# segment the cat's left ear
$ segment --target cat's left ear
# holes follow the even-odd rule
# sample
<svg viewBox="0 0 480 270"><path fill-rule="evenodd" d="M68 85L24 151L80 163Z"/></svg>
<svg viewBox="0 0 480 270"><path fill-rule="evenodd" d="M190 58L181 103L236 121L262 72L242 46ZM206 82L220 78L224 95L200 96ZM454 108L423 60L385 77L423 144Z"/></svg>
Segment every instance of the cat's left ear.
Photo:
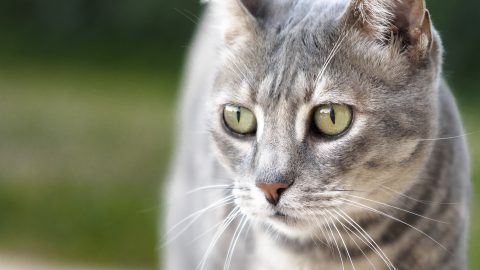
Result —
<svg viewBox="0 0 480 270"><path fill-rule="evenodd" d="M218 7L224 22L223 31L225 40L228 42L232 42L237 37L254 32L256 27L258 26L258 22L262 19L265 14L265 10L266 0L213 0L214 4Z"/></svg>
<svg viewBox="0 0 480 270"><path fill-rule="evenodd" d="M263 15L262 13L264 5L264 1L260 0L235 0L231 2L237 2L238 6L243 10L245 16L250 16L252 20L253 19L256 20L262 17Z"/></svg>
<svg viewBox="0 0 480 270"><path fill-rule="evenodd" d="M432 49L433 40L431 20L428 10L426 8L425 0L353 0L349 8L347 16L348 23L357 25L363 31L384 42L393 42L394 39L399 39L414 58L419 59L425 58Z"/></svg>

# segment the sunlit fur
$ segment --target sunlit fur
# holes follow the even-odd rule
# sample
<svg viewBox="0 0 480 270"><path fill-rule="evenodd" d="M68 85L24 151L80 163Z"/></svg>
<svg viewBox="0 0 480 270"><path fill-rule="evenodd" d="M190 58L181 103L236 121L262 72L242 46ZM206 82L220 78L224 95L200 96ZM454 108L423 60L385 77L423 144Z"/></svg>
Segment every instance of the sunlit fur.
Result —
<svg viewBox="0 0 480 270"><path fill-rule="evenodd" d="M453 98L442 78L441 65L442 50L440 38L434 30L425 32L416 44L392 30L402 3L418 1L386 0L299 0L295 1L217 0L210 3L192 48L186 74L177 150L168 192L168 213L166 225L165 266L171 270L214 269L290 270L296 269L466 269L466 244L469 192L469 162L461 124ZM353 108L352 126L343 135L333 138L312 132L312 112L321 104L344 104ZM254 111L258 123L256 135L240 137L230 133L223 123L222 113L225 104L236 104ZM281 181L291 184L275 207L268 203L263 193L254 184Z"/></svg>

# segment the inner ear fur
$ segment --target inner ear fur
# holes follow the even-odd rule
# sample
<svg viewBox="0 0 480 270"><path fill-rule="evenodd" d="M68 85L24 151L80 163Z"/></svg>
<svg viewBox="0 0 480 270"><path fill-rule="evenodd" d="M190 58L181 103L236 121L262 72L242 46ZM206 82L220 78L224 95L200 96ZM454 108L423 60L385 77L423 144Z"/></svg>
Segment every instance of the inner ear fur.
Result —
<svg viewBox="0 0 480 270"><path fill-rule="evenodd" d="M237 37L254 32L264 13L264 7L265 1L261 0L216 0L214 1L221 10L225 19L224 32L224 38L227 43L232 43Z"/></svg>
<svg viewBox="0 0 480 270"><path fill-rule="evenodd" d="M365 32L378 40L385 43L390 43L396 41L400 41L402 45L402 49L407 50L411 57L419 60L426 57L431 50L433 41L431 19L424 0L353 0L347 11L346 18L348 23L353 24L362 31Z"/></svg>
<svg viewBox="0 0 480 270"><path fill-rule="evenodd" d="M427 52L431 50L433 39L430 15L426 7L424 0L396 0L394 8L392 12L394 16L393 21L393 27L392 32L401 38L406 47L413 53L415 53L417 58L424 56Z"/></svg>
<svg viewBox="0 0 480 270"><path fill-rule="evenodd" d="M260 18L264 15L263 12L264 1L262 0L236 0L239 4L244 10L244 12L248 13L247 15L251 16L256 19Z"/></svg>

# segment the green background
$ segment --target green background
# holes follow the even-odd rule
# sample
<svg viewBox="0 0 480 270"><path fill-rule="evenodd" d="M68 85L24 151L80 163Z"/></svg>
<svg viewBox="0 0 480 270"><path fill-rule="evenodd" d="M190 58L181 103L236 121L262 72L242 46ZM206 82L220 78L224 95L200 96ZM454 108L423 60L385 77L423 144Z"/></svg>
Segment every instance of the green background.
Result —
<svg viewBox="0 0 480 270"><path fill-rule="evenodd" d="M201 9L197 0L70 0L66 1L44 0L2 0L0 4L0 253L29 255L53 261L154 269L157 260L156 223L160 207L159 194L171 151L176 102L182 64ZM453 1L437 0L428 2L434 22L443 37L446 49L445 76L453 87L465 120L472 155L475 193L480 195L480 168L480 92L480 1ZM480 269L480 203L473 203L472 231L470 239L471 269Z"/></svg>

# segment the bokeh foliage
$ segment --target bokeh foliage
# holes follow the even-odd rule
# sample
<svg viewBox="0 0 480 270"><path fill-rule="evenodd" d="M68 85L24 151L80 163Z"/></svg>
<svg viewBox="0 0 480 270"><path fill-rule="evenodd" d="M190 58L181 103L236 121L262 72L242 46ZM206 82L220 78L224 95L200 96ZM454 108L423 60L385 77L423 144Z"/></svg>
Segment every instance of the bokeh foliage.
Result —
<svg viewBox="0 0 480 270"><path fill-rule="evenodd" d="M0 251L28 253L53 259L154 268L156 252L156 220L160 205L158 195L168 162L174 124L175 101L183 58L201 10L199 0L67 0L0 0ZM480 131L479 110L480 33L480 2L471 0L448 1L428 0L430 11L446 47L445 74L459 100L469 132ZM474 203L474 215L472 220L471 255L480 253L480 217L478 203ZM480 182L480 135L473 132L469 137L472 151L475 183ZM472 255L472 269L480 269L480 259ZM475 194L480 194L478 184Z"/></svg>

